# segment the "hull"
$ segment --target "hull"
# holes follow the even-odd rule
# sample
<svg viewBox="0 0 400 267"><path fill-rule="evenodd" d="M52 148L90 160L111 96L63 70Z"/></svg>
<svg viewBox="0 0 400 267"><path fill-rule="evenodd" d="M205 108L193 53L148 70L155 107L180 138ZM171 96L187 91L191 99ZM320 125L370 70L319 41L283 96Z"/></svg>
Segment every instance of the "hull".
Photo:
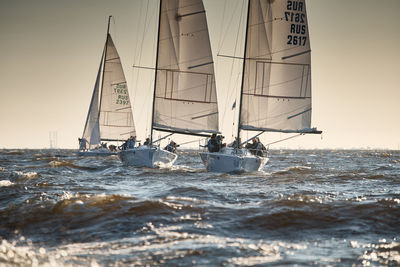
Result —
<svg viewBox="0 0 400 267"><path fill-rule="evenodd" d="M208 171L215 172L249 172L260 171L265 165L268 161L268 158L260 157L250 154L247 150L243 149L239 150L235 150L230 148L226 148L219 152L209 153L211 152L201 152L199 153L202 160Z"/></svg>
<svg viewBox="0 0 400 267"><path fill-rule="evenodd" d="M142 146L137 148L124 150L117 153L124 165L128 166L143 167L155 168L156 167L170 167L174 163L177 158L177 155L162 149L155 147Z"/></svg>
<svg viewBox="0 0 400 267"><path fill-rule="evenodd" d="M116 155L117 153L118 152L113 152L107 149L101 148L103 149L93 149L85 151L79 151L76 153L80 156L105 156Z"/></svg>

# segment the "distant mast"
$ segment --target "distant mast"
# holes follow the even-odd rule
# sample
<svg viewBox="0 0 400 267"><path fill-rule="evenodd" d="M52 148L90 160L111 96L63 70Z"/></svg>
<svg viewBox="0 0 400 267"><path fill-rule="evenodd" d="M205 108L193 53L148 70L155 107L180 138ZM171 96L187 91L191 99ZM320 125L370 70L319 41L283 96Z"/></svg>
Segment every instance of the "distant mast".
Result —
<svg viewBox="0 0 400 267"><path fill-rule="evenodd" d="M57 141L57 137L58 133L57 131L50 131L49 134L49 141L50 149L53 149L58 147Z"/></svg>

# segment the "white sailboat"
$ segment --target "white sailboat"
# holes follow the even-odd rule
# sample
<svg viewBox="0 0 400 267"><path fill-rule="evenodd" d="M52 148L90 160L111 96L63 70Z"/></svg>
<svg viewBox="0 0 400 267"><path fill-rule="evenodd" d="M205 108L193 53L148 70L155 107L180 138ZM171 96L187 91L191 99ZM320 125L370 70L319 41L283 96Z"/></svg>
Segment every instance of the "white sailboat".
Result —
<svg viewBox="0 0 400 267"><path fill-rule="evenodd" d="M156 64L150 139L153 144L161 140L153 140L153 131L166 132L170 134L181 134L208 137L212 133L218 133L218 112L213 61L205 12L202 0L160 0L158 37L157 44ZM161 165L172 165L177 158L177 154L166 151L158 146L141 146L137 148L118 152L120 158L125 165L153 167Z"/></svg>
<svg viewBox="0 0 400 267"><path fill-rule="evenodd" d="M311 52L306 11L305 0L287 1L257 0L248 0L248 8L242 78L239 106L238 127L236 138L240 138L240 134L242 130L259 132L255 137L265 132L298 133L308 134L320 134L321 132L311 127ZM261 170L268 160L266 156L255 156L248 149L232 148L225 148L216 153L201 152L200 155L204 164L209 171L221 172L254 171Z"/></svg>
<svg viewBox="0 0 400 267"><path fill-rule="evenodd" d="M86 144L86 149L81 149L77 154L86 156L95 155L106 155L117 154L114 151L102 146L102 142L123 142L131 136L136 136L131 105L126 80L123 71L121 61L109 32L111 15L108 21L107 35L104 49L100 64L92 97L83 133L82 138Z"/></svg>

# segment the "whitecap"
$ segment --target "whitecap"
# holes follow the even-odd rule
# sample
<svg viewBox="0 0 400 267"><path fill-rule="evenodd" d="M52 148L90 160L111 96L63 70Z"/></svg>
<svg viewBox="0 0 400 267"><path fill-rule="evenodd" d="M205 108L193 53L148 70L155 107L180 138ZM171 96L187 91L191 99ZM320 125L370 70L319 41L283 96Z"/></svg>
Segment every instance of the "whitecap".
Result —
<svg viewBox="0 0 400 267"><path fill-rule="evenodd" d="M29 178L35 178L39 176L38 173L34 172L26 172L26 173L19 171L14 171L15 174L20 177Z"/></svg>
<svg viewBox="0 0 400 267"><path fill-rule="evenodd" d="M10 182L12 181L6 180L0 180L0 187L4 187L13 185L15 183Z"/></svg>
<svg viewBox="0 0 400 267"><path fill-rule="evenodd" d="M279 255L268 255L266 256L260 256L240 257L235 257L230 259L229 261L231 264L245 266L249 266L265 264L270 263L277 261L281 259L281 256Z"/></svg>

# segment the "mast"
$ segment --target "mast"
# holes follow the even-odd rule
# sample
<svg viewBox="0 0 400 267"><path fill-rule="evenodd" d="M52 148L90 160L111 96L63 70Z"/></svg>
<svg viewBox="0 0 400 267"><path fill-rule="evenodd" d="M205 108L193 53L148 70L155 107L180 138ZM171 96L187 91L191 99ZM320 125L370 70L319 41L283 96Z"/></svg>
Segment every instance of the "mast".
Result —
<svg viewBox="0 0 400 267"><path fill-rule="evenodd" d="M159 22L158 26L157 43L156 55L155 72L154 88L153 92L152 107L151 123L150 138L150 143L152 143L153 125L154 116L155 102L156 93L157 79L157 74L158 60L159 48L160 30L161 20L162 4L162 0L160 0L159 11Z"/></svg>
<svg viewBox="0 0 400 267"><path fill-rule="evenodd" d="M242 98L244 83L244 78L246 63L246 57L248 33L249 18L250 12L250 1L252 0L248 0L248 8L246 26L246 30L245 39L243 63L242 76L241 88L240 93L239 104L238 123L237 135L236 136L238 143L237 145L239 146L240 129L241 117L242 102Z"/></svg>
<svg viewBox="0 0 400 267"><path fill-rule="evenodd" d="M102 76L102 80L100 88L100 100L98 114L98 118L100 118L101 104L103 90L104 76L105 69L105 65L107 58L106 59L107 51L108 37L109 35L110 23L112 15L110 15L108 19L107 33L106 38L104 53L103 70ZM100 142L101 140L101 135L100 137Z"/></svg>

